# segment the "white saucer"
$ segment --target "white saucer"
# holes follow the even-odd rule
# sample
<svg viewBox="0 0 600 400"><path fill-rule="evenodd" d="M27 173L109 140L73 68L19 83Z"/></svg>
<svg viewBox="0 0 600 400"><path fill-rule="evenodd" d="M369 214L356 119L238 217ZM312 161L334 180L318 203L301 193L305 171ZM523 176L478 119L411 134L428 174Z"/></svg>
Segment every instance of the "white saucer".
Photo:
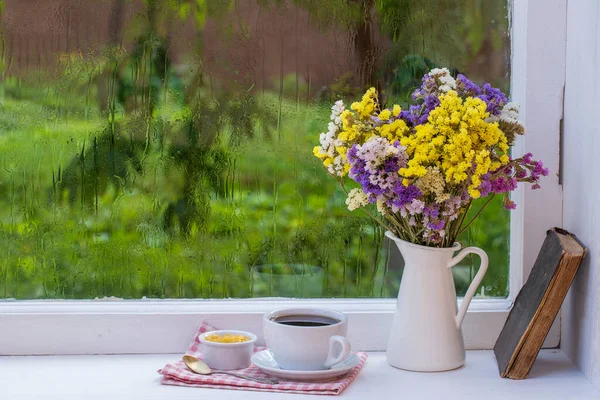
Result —
<svg viewBox="0 0 600 400"><path fill-rule="evenodd" d="M327 370L300 371L294 370L284 370L280 368L274 359L272 354L269 349L254 353L251 359L252 363L264 372L270 375L283 379L293 381L315 382L332 380L335 378L345 374L354 368L358 364L360 360L356 354L352 353L344 361L333 366Z"/></svg>

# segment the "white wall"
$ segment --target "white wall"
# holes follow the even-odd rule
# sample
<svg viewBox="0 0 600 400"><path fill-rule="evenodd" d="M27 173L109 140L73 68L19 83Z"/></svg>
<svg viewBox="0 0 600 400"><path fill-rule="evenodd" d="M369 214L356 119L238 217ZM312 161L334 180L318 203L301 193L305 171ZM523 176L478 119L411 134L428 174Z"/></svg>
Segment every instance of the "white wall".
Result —
<svg viewBox="0 0 600 400"><path fill-rule="evenodd" d="M564 198L563 209L564 227L577 235L588 248L588 258L581 266L563 308L561 347L591 381L600 389L600 0L569 0L567 10L567 54L564 123L564 161L563 180Z"/></svg>

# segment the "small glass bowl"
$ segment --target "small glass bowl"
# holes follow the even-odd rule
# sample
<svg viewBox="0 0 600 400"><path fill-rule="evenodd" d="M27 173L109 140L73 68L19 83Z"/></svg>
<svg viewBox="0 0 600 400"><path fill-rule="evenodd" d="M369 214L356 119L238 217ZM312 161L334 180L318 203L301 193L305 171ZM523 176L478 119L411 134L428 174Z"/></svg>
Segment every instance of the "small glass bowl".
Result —
<svg viewBox="0 0 600 400"><path fill-rule="evenodd" d="M251 358L254 348L254 344L257 339L256 335L249 332L236 330L219 330L202 333L199 337L202 347L203 360L211 369L227 371L246 368L250 366ZM215 342L206 340L204 336L215 335L222 335L228 334L237 335L243 335L251 339L245 342L227 343Z"/></svg>

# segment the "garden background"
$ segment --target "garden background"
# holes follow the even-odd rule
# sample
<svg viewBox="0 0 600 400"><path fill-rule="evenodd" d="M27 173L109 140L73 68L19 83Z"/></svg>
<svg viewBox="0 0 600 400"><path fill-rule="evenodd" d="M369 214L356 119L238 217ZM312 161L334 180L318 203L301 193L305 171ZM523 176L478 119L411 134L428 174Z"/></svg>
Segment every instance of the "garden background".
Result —
<svg viewBox="0 0 600 400"><path fill-rule="evenodd" d="M396 102L406 107L423 74L433 67L446 66L480 83L488 82L509 92L510 47L507 0L27 0L0 0L0 298L214 298L280 296L307 297L392 297L397 294L402 268L402 258L366 216L346 210L345 196L311 153L321 131L325 130L334 100L355 101L370 85L378 88L384 105ZM482 296L507 296L509 215L496 198L460 241L482 247L490 255L490 268L478 293ZM470 259L454 269L458 294L463 293L477 270Z"/></svg>

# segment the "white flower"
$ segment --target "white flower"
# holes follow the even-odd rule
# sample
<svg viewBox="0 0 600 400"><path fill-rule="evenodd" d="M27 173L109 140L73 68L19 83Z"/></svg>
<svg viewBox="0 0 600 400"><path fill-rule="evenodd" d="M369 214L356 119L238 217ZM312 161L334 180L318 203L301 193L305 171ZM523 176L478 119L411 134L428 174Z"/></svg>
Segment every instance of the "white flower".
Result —
<svg viewBox="0 0 600 400"><path fill-rule="evenodd" d="M378 197L376 203L378 212L382 214L385 214L386 212L386 207L385 200L382 196Z"/></svg>
<svg viewBox="0 0 600 400"><path fill-rule="evenodd" d="M369 179L370 183L384 190L392 189L394 186L394 181L390 179L389 180L387 176L383 176L380 174L374 174L369 176Z"/></svg>
<svg viewBox="0 0 600 400"><path fill-rule="evenodd" d="M439 85L438 89L442 92L447 92L451 90L456 90L456 82L454 78L450 74L449 70L446 68L436 68L429 71L429 75L434 77L440 85Z"/></svg>
<svg viewBox="0 0 600 400"><path fill-rule="evenodd" d="M333 122L329 122L328 127L328 133L332 135L333 136L339 129L337 125Z"/></svg>
<svg viewBox="0 0 600 400"><path fill-rule="evenodd" d="M341 121L339 117L345 109L345 108L344 104L342 100L337 100L334 104L331 109L332 111L330 118L333 122L334 120L337 125Z"/></svg>
<svg viewBox="0 0 600 400"><path fill-rule="evenodd" d="M404 157L405 153L404 154L405 147L397 148L390 144L387 139L378 136L374 136L362 145L357 145L357 156L361 159L365 161L365 169L371 174L376 174L380 165L384 163L387 158L395 156Z"/></svg>
<svg viewBox="0 0 600 400"><path fill-rule="evenodd" d="M411 203L405 206L407 210L410 215L420 214L423 210L425 205L423 201L417 199L413 199Z"/></svg>
<svg viewBox="0 0 600 400"><path fill-rule="evenodd" d="M442 76L437 79L443 84L439 86L439 90L444 93L449 91L452 90L456 89L456 82L454 78L448 75L446 76Z"/></svg>
<svg viewBox="0 0 600 400"><path fill-rule="evenodd" d="M438 80L443 84L449 85L450 86L454 86L456 82L455 81L453 77L447 74L439 77Z"/></svg>
<svg viewBox="0 0 600 400"><path fill-rule="evenodd" d="M342 156L338 155L333 160L332 164L330 164L327 168L328 172L334 175L341 176L343 175L344 169L344 165L346 161Z"/></svg>
<svg viewBox="0 0 600 400"><path fill-rule="evenodd" d="M336 102L332 108L331 120L328 124L328 131L321 133L319 137L320 145L318 151L319 153L327 156L328 158L333 159L333 162L327 166L328 172L334 175L343 176L346 162L344 157L340 156L335 147L340 147L345 145L344 141L340 140L338 137L340 130L341 120L339 116L345 109L343 102L341 101Z"/></svg>
<svg viewBox="0 0 600 400"><path fill-rule="evenodd" d="M516 124L521 123L518 121L520 106L518 103L510 102L505 105L501 111L499 119L505 122L510 123Z"/></svg>
<svg viewBox="0 0 600 400"><path fill-rule="evenodd" d="M449 70L446 68L435 68L431 70L430 70L429 74L430 76L443 75L449 75Z"/></svg>
<svg viewBox="0 0 600 400"><path fill-rule="evenodd" d="M366 193L362 189L358 188L355 188L350 191L346 200L346 203L350 211L353 211L359 208L368 204L368 197Z"/></svg>

